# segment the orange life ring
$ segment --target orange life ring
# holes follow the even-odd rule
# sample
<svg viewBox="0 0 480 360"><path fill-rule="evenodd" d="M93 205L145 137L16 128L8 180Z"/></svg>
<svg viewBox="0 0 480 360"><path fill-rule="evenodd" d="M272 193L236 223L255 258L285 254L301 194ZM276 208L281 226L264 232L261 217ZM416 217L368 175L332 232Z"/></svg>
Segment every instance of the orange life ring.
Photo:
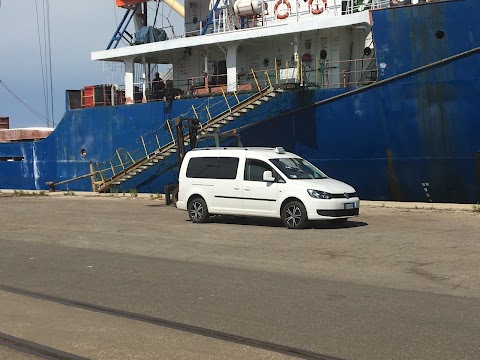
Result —
<svg viewBox="0 0 480 360"><path fill-rule="evenodd" d="M278 0L274 7L274 14L275 14L277 19L284 19L288 17L291 9L291 6L288 0ZM287 8L284 14L279 14L277 10L278 10L279 5L282 5L280 4L285 4Z"/></svg>
<svg viewBox="0 0 480 360"><path fill-rule="evenodd" d="M316 7L313 6L313 0L309 0L308 5L309 11L313 14L320 14L324 12L326 6L327 0L316 0ZM319 6L319 1L321 1L323 2L323 6Z"/></svg>

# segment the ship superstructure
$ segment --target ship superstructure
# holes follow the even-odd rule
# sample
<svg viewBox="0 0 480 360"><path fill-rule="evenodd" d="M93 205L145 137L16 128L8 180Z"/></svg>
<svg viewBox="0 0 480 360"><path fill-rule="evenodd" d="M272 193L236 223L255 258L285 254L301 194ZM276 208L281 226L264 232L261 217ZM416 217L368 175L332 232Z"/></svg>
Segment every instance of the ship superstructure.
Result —
<svg viewBox="0 0 480 360"><path fill-rule="evenodd" d="M252 72L268 72L274 85L285 84L329 88L358 86L375 80L377 72L374 57L374 46L371 34L371 21L369 9L389 6L389 1L370 1L368 6L346 7L349 3L336 0L323 1L317 0L290 2L286 0L248 1L192 1L183 9L175 2L179 14L185 14L183 31L177 31L171 26L160 30L165 34L163 40L132 46L105 50L92 53L92 60L119 61L125 65L125 102L147 101L152 89L153 71L149 70L159 65L169 65L172 72L168 76L178 95L200 95L222 91L252 90ZM142 28L148 28L145 15L146 9L137 1L118 1L117 5L124 5L132 14L134 19L145 19L136 24L137 35Z"/></svg>

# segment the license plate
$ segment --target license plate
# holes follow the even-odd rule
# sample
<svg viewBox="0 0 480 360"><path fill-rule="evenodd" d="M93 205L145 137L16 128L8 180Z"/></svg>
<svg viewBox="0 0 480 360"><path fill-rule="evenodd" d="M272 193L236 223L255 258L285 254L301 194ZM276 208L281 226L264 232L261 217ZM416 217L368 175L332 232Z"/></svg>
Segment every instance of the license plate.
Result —
<svg viewBox="0 0 480 360"><path fill-rule="evenodd" d="M345 203L344 205L344 209L354 209L355 207L355 203Z"/></svg>

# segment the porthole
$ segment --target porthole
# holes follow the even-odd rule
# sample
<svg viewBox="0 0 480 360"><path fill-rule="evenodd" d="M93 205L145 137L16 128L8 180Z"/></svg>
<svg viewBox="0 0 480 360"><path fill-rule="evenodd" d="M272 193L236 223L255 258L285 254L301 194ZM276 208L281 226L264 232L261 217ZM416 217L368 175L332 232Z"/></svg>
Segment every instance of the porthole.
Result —
<svg viewBox="0 0 480 360"><path fill-rule="evenodd" d="M445 37L445 33L444 32L440 30L441 31L437 31L435 35L437 39L443 39Z"/></svg>
<svg viewBox="0 0 480 360"><path fill-rule="evenodd" d="M327 51L324 49L323 48L320 52L320 57L323 61L324 60L327 58Z"/></svg>
<svg viewBox="0 0 480 360"><path fill-rule="evenodd" d="M84 158L86 157L87 153L86 149L84 148L82 148L81 151L81 157Z"/></svg>

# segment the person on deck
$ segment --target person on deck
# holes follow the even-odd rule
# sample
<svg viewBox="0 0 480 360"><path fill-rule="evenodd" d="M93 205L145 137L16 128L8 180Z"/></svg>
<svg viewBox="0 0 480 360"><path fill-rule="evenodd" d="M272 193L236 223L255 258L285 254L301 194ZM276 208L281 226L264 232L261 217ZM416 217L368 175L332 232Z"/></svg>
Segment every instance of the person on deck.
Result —
<svg viewBox="0 0 480 360"><path fill-rule="evenodd" d="M163 99L165 94L164 95L165 84L162 79L163 78L160 78L158 71L155 75L155 77L153 80L153 92L155 99Z"/></svg>

